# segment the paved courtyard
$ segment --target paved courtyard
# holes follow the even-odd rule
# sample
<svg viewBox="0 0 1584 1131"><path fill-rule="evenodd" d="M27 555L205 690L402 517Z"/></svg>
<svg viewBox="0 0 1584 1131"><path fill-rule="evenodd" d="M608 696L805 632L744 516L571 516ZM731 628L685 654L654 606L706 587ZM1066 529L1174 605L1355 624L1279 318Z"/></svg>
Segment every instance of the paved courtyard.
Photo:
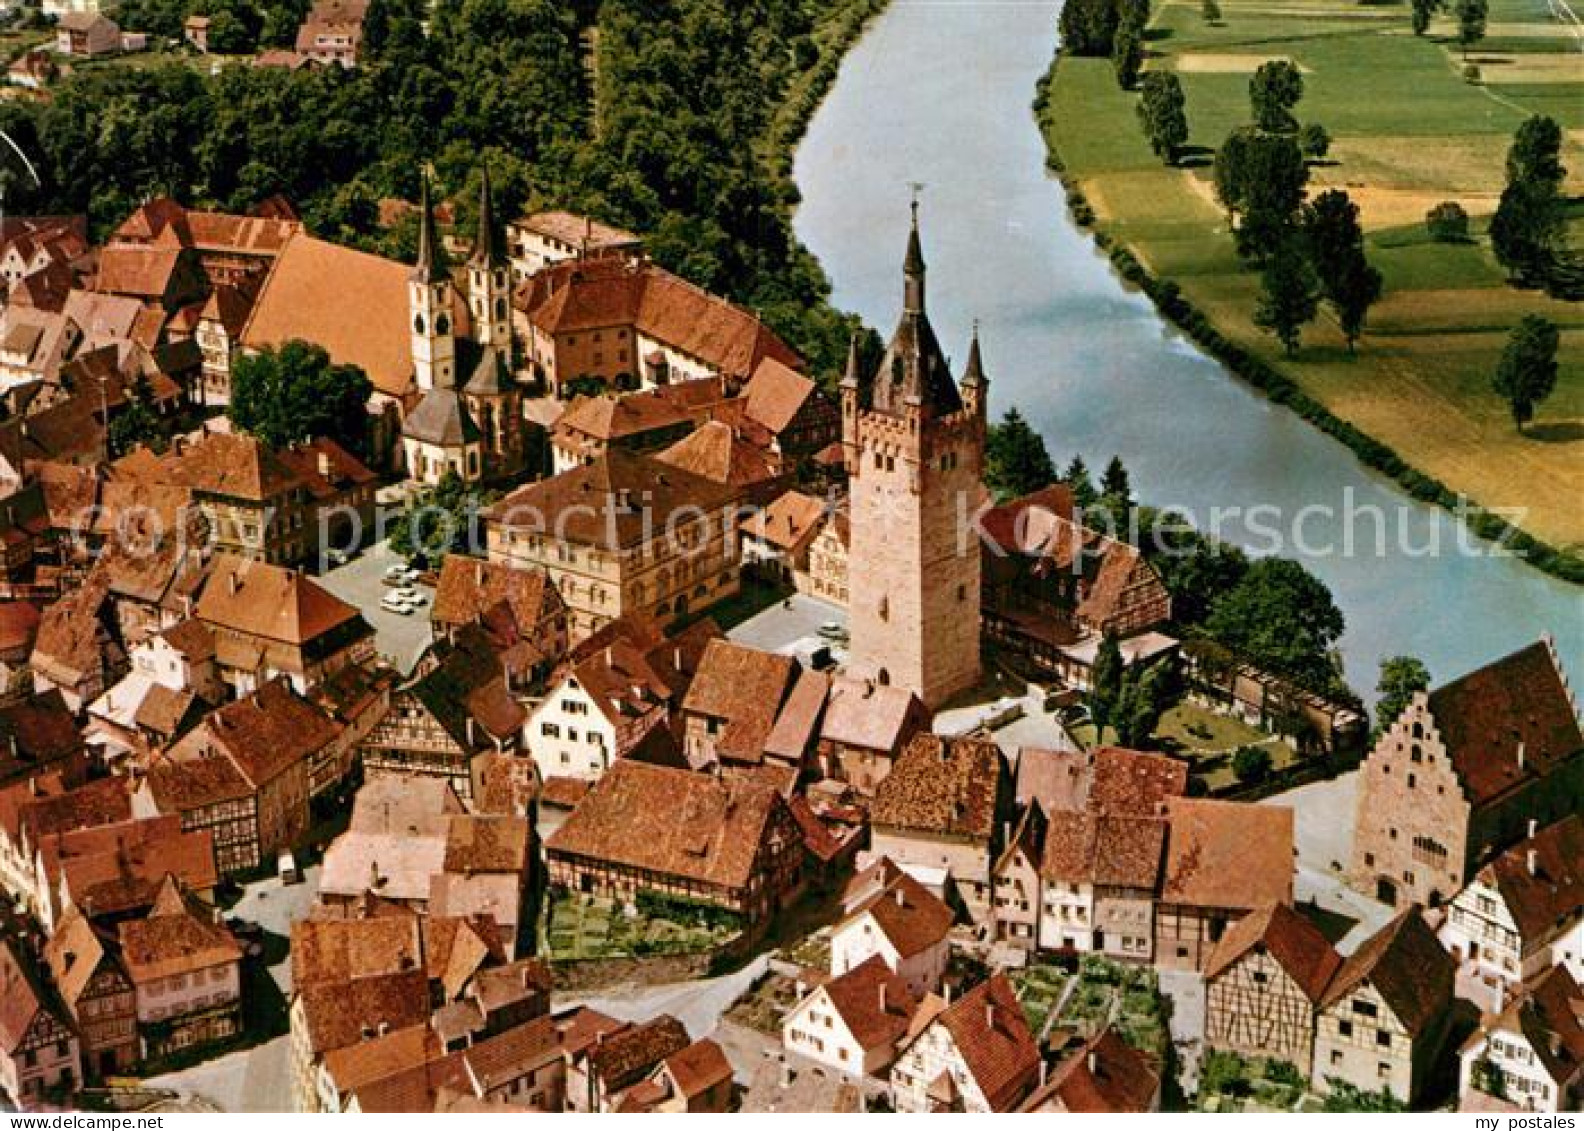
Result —
<svg viewBox="0 0 1584 1131"><path fill-rule="evenodd" d="M1262 804L1289 806L1295 810L1295 838L1298 857L1294 897L1299 904L1310 904L1329 914L1338 928L1347 928L1334 942L1341 953L1348 954L1393 916L1394 909L1346 886L1342 877L1350 854L1355 816L1358 776L1356 770L1332 780L1307 784L1263 800Z"/></svg>
<svg viewBox="0 0 1584 1131"><path fill-rule="evenodd" d="M421 585L413 586L428 599L425 604L406 616L388 612L380 607L380 600L391 589L383 583L383 570L394 564L402 564L405 560L390 550L387 540L369 546L346 565L325 573L316 580L331 593L359 609L375 630L375 642L378 652L394 667L404 674L410 673L432 638L430 615L433 590Z"/></svg>
<svg viewBox="0 0 1584 1131"><path fill-rule="evenodd" d="M841 640L833 641L820 636L818 630L826 624L838 624L845 633L847 615L845 609L803 594L793 594L775 603L729 630L727 636L735 642L763 651L791 654L805 647L810 650L823 646L831 648L834 658L841 659Z"/></svg>

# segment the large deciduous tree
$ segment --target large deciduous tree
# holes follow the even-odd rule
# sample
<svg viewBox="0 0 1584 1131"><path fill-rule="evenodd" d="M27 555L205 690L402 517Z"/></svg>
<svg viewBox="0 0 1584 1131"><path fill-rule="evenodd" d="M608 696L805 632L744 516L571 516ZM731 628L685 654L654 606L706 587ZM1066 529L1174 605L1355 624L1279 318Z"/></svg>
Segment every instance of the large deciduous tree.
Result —
<svg viewBox="0 0 1584 1131"><path fill-rule="evenodd" d="M1322 691L1336 686L1338 678L1331 651L1346 624L1327 587L1293 559L1267 558L1254 561L1237 585L1216 600L1204 627L1209 634L1241 657Z"/></svg>
<svg viewBox="0 0 1584 1131"><path fill-rule="evenodd" d="M1417 658L1409 655L1398 655L1381 660L1377 685L1378 698L1375 713L1376 722L1373 732L1376 737L1397 720L1417 692L1427 690L1430 684L1430 674L1425 664Z"/></svg>
<svg viewBox="0 0 1584 1131"><path fill-rule="evenodd" d="M1522 279L1540 279L1550 270L1566 230L1561 187L1567 172L1560 159L1562 136L1559 124L1550 117L1536 116L1525 121L1517 131L1506 160L1507 183L1490 226L1492 246L1497 258L1512 276Z"/></svg>
<svg viewBox="0 0 1584 1131"><path fill-rule="evenodd" d="M1533 418L1537 407L1554 391L1558 374L1557 352L1560 334L1556 325L1540 315L1528 314L1512 331L1492 379L1492 389L1506 400L1513 419L1520 433Z"/></svg>
<svg viewBox="0 0 1584 1131"><path fill-rule="evenodd" d="M1363 328L1369 307L1380 298L1383 278L1367 261L1358 209L1345 191L1332 189L1322 193L1304 207L1302 227L1308 254L1323 294L1336 313L1350 349L1354 348Z"/></svg>
<svg viewBox="0 0 1584 1131"><path fill-rule="evenodd" d="M1262 273L1262 290L1254 316L1255 324L1273 334L1281 344L1289 357L1295 355L1301 340L1301 327L1315 317L1318 307L1318 288L1314 270L1296 241L1288 240L1272 255Z"/></svg>
<svg viewBox="0 0 1584 1131"><path fill-rule="evenodd" d="M365 372L359 366L334 363L322 347L295 339L281 346L238 357L233 366L229 415L235 425L274 448L325 436L358 455L366 454L369 416L367 406L373 387Z"/></svg>
<svg viewBox="0 0 1584 1131"><path fill-rule="evenodd" d="M1185 97L1179 76L1173 71L1151 71L1143 76L1137 111L1143 129L1153 151L1168 164L1175 163L1179 150L1188 141L1189 133Z"/></svg>
<svg viewBox="0 0 1584 1131"><path fill-rule="evenodd" d="M1260 129L1270 132L1289 133L1296 131L1297 123L1292 111L1303 95L1303 78L1296 64L1287 59L1274 59L1261 64L1252 77L1249 90L1253 118Z"/></svg>

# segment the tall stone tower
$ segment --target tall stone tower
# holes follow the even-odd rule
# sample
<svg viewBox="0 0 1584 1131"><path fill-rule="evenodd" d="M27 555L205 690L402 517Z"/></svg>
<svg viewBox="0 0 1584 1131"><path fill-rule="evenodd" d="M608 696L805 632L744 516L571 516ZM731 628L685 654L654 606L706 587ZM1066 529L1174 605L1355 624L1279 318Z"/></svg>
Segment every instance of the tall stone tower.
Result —
<svg viewBox="0 0 1584 1131"><path fill-rule="evenodd" d="M475 342L482 346L495 348L509 367L511 363L511 332L509 274L507 259L494 224L491 187L487 168L483 168L479 205L478 227L473 252L467 264L469 299Z"/></svg>
<svg viewBox="0 0 1584 1131"><path fill-rule="evenodd" d="M851 472L849 571L850 667L852 674L911 689L932 709L977 681L980 673L980 549L972 521L986 495L983 483L987 387L976 332L960 387L954 380L926 314L925 273L915 201L904 267L903 311L877 371L866 384L861 378L856 350L851 351L842 385L843 438Z"/></svg>
<svg viewBox="0 0 1584 1131"><path fill-rule="evenodd" d="M417 387L422 391L454 388L456 367L453 315L453 288L443 247L435 230L428 179L423 179L418 257L408 282L411 329L411 350Z"/></svg>

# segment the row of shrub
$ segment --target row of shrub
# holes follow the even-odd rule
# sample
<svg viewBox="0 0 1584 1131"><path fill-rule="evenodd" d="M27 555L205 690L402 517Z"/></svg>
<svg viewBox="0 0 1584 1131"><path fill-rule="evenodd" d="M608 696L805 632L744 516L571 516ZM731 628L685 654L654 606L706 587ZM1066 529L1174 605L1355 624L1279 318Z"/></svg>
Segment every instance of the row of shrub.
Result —
<svg viewBox="0 0 1584 1131"><path fill-rule="evenodd" d="M1106 251L1118 275L1150 297L1160 312L1216 360L1277 404L1281 404L1348 447L1364 465L1392 479L1414 499L1459 513L1477 537L1496 543L1544 573L1584 586L1584 557L1547 544L1491 511L1480 509L1436 479L1409 464L1389 446L1341 419L1309 395L1291 378L1223 334L1206 315L1185 298L1176 282L1155 277L1126 246L1095 225L1095 214L1076 178L1070 175L1053 144L1049 127L1049 89L1062 60L1059 52L1049 72L1039 81L1033 106L1047 143L1046 167L1062 183L1074 222L1089 230L1098 247Z"/></svg>

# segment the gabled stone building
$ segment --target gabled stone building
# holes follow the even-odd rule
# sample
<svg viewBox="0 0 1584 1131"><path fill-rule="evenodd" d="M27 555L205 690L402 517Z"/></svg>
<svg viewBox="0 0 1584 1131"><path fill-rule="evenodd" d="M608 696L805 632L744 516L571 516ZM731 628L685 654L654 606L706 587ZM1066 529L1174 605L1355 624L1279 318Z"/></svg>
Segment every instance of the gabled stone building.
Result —
<svg viewBox="0 0 1584 1131"><path fill-rule="evenodd" d="M1530 820L1546 824L1584 809L1584 739L1574 701L1550 641L1539 641L1433 690L1417 694L1376 743L1360 771L1355 832L1347 882L1386 903L1436 905L1452 898L1487 858L1526 835Z"/></svg>

